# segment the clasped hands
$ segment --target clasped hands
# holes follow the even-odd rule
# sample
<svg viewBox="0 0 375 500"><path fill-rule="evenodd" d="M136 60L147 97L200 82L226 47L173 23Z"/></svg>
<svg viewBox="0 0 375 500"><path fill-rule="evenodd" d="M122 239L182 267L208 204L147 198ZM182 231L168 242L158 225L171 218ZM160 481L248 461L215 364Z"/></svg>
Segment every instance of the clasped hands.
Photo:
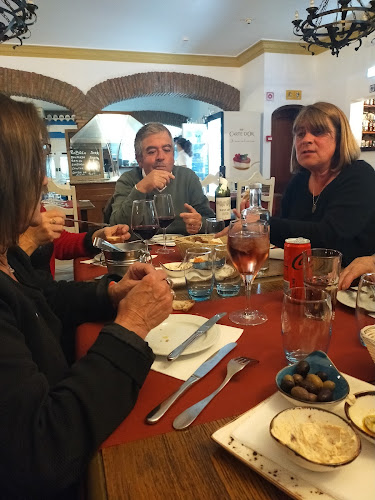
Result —
<svg viewBox="0 0 375 500"><path fill-rule="evenodd" d="M167 318L172 311L172 304L173 296L169 285L166 279L168 275L162 270L156 270L152 265L136 262L129 269L125 275L118 283L114 284L108 288L108 294L112 303L117 309L117 315L114 322L134 332L142 338L144 338L150 330L158 325Z"/></svg>

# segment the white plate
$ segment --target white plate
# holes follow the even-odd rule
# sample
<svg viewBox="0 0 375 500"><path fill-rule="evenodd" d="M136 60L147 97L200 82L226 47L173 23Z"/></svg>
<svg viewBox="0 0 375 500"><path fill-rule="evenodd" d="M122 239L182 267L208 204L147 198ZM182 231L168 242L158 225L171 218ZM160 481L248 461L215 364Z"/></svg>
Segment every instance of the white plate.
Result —
<svg viewBox="0 0 375 500"><path fill-rule="evenodd" d="M356 308L356 302L357 292L353 290L339 290L337 293L337 300L341 303L347 306L352 308Z"/></svg>
<svg viewBox="0 0 375 500"><path fill-rule="evenodd" d="M148 334L145 339L156 355L161 355L166 356L191 335L204 323L209 319L201 316L182 314L172 314L162 323L157 327L151 330ZM217 340L219 336L219 327L215 324L205 333L193 342L181 355L187 355L196 353L206 349L213 345Z"/></svg>
<svg viewBox="0 0 375 500"><path fill-rule="evenodd" d="M238 418L216 431L211 437L229 452L271 482L294 498L301 500L310 500L314 498L321 500L351 500L355 499L370 500L375 499L375 483L373 479L373 445L362 439L362 450L358 458L351 464L342 469L328 474L309 471L300 467L287 459L285 454L273 442L269 434L269 425L271 420L279 411L292 406L280 394L276 393ZM372 390L374 386L345 374L352 392ZM344 402L333 412L344 418Z"/></svg>
<svg viewBox="0 0 375 500"><path fill-rule="evenodd" d="M170 247L175 246L175 239L178 238L182 237L184 235L178 234L167 234L166 237L166 246ZM163 245L164 243L164 238L163 234L160 234L156 235L150 240L148 241L152 244L156 244Z"/></svg>

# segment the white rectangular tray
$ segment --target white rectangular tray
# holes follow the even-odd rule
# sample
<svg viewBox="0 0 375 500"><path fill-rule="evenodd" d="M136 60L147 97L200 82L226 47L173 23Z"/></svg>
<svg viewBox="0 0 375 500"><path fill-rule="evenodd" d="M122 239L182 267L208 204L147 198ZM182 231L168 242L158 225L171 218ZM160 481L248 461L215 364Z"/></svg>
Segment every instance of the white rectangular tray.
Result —
<svg viewBox="0 0 375 500"><path fill-rule="evenodd" d="M375 496L374 470L375 466L375 446L363 439L361 455L351 464L337 471L322 473L308 471L291 462L279 452L268 432L270 420L277 412L292 406L281 394L276 393L238 418L215 432L212 437L217 443L268 480L294 498L301 500L310 500L315 497L321 500L352 500L356 498L363 500L373 500ZM350 386L350 392L358 392L375 389L372 385L344 374ZM232 436L240 433L246 429L249 422L249 429L246 446ZM342 403L332 409L333 412L344 416ZM354 487L356 494L352 496Z"/></svg>

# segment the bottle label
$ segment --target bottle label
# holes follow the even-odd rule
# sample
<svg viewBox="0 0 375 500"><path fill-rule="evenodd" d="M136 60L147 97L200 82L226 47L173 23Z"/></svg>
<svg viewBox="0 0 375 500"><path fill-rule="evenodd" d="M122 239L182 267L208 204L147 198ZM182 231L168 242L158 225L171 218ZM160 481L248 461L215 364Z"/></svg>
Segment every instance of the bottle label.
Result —
<svg viewBox="0 0 375 500"><path fill-rule="evenodd" d="M216 197L215 204L216 202L216 217L217 219L230 220L231 218L231 198L229 197Z"/></svg>

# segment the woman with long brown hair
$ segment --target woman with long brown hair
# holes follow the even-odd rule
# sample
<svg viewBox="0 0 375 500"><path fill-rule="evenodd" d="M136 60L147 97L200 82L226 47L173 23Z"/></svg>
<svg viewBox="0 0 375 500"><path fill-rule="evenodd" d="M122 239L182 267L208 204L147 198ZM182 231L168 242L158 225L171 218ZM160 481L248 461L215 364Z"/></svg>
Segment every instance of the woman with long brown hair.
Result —
<svg viewBox="0 0 375 500"><path fill-rule="evenodd" d="M163 273L146 264L135 265L121 281L111 284L114 276L106 276L98 283L55 282L35 272L26 254L17 245L19 236L28 226L40 223L40 202L42 187L46 183L43 147L46 131L33 105L14 101L0 94L0 408L0 471L1 497L8 499L75 499L79 481L94 451L131 411L154 358L153 354L144 339L149 330L165 319L171 311L172 298ZM73 363L69 363L69 352L74 342L75 326L85 321L108 321L86 356Z"/></svg>

